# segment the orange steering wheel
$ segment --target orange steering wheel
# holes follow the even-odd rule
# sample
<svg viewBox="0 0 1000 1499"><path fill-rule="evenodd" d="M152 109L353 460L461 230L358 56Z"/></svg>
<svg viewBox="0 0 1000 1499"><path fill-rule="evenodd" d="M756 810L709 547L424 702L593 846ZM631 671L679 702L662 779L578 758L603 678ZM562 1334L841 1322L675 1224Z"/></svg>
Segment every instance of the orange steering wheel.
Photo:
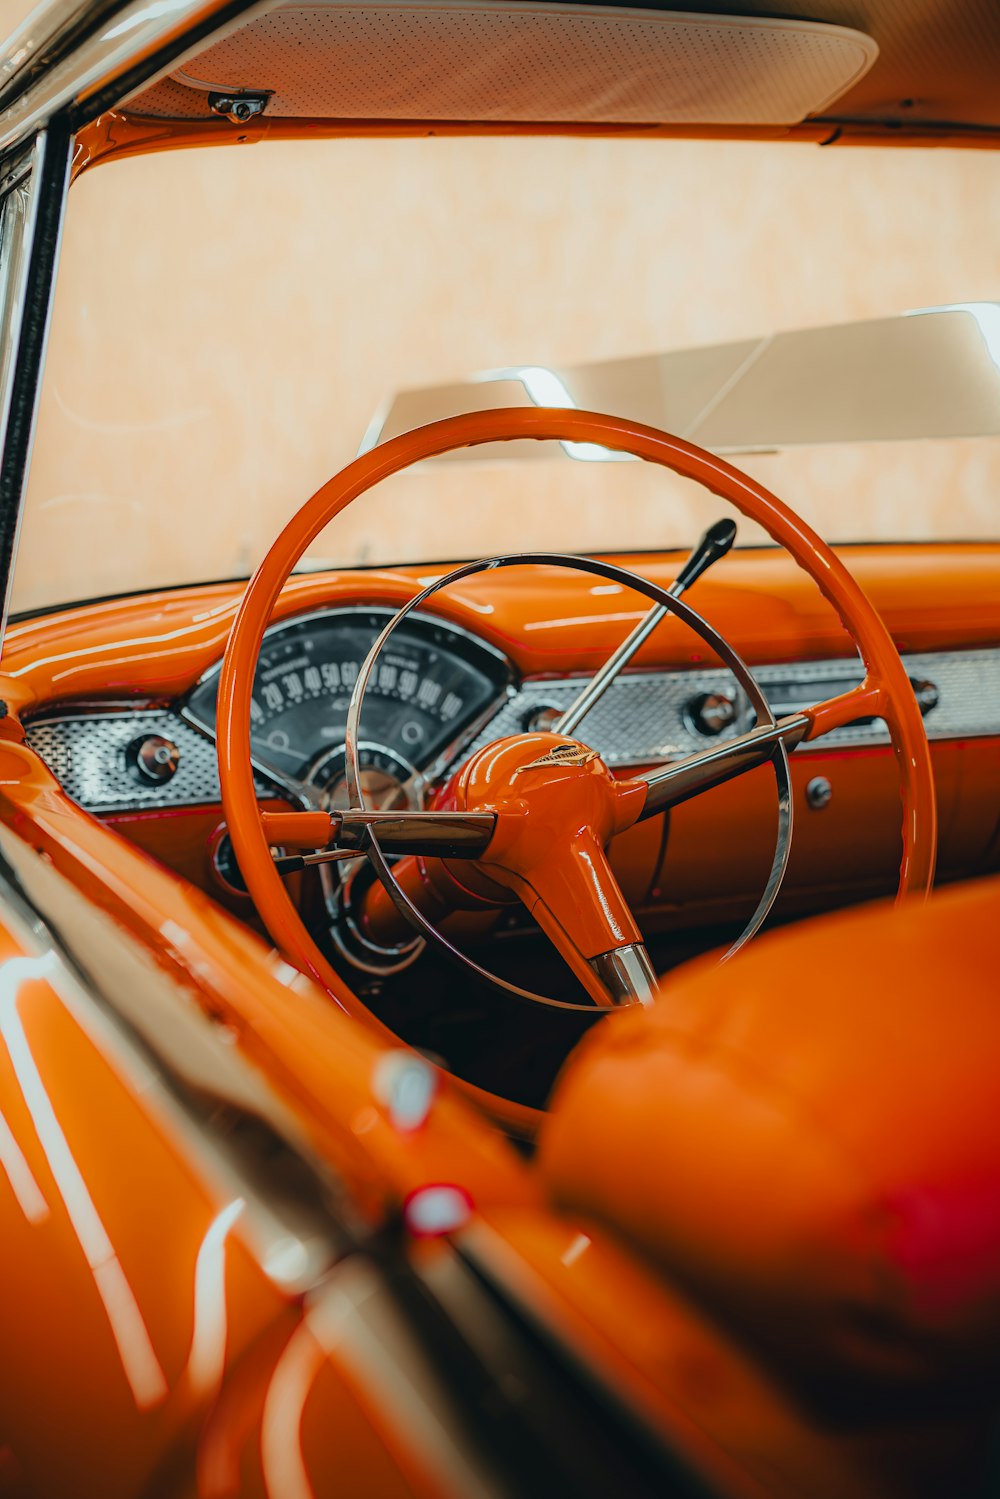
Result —
<svg viewBox="0 0 1000 1499"><path fill-rule="evenodd" d="M683 440L626 419L573 410L518 408L458 415L403 434L357 458L316 493L281 532L247 588L230 634L219 682L217 720L221 793L230 836L250 894L273 939L288 960L319 982L344 1009L396 1042L333 969L310 936L276 869L271 845L303 849L369 849L378 868L384 852L410 853L409 887L428 905L500 903L515 894L524 900L598 1004L650 1000L656 983L640 936L604 853L609 839L639 820L861 716L885 719L895 754L902 800L902 850L898 897L930 891L936 854L936 809L929 749L917 701L901 659L880 617L846 567L816 533L766 489L725 461ZM809 574L832 605L863 656L866 675L861 686L776 722L772 718L733 740L648 775L615 780L593 750L560 733L524 733L500 740L473 755L449 782L433 811L402 814L312 811L263 814L257 803L250 751L250 706L257 655L279 594L308 545L345 507L381 480L418 462L466 446L526 438L595 444L623 451L697 481L759 524ZM675 600L669 605L690 623L699 617Z"/></svg>

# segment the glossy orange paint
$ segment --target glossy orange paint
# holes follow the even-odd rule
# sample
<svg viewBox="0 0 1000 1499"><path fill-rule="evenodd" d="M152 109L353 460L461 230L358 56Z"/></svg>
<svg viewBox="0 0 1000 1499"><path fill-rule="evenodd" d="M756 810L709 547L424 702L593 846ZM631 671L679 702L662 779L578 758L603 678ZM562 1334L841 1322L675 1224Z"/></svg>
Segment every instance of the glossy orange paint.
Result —
<svg viewBox="0 0 1000 1499"><path fill-rule="evenodd" d="M982 1438L970 1438L967 1421L900 1412L894 1420L831 1421L821 1409L803 1399L679 1279L665 1276L623 1237L591 1214L496 1212L484 1214L458 1240L485 1270L511 1293L533 1322L549 1330L622 1399L718 1492L734 1499L802 1499L940 1499L967 1473L971 1484L981 1462ZM724 1231L736 1255L739 1241L731 1223Z"/></svg>
<svg viewBox="0 0 1000 1499"><path fill-rule="evenodd" d="M199 1474L199 1493L222 1494L239 1478L242 1494L282 1496L292 1460L317 1494L335 1481L358 1493L438 1495L443 1489L426 1443L417 1443L382 1391L355 1361L342 1318L344 1276L333 1270L337 1339L315 1297L306 1307L267 1278L232 1197L204 1175L209 1154L174 1126L143 1068L131 1075L100 1026L88 1029L48 975L24 974L14 993L6 963L26 949L0 932L0 1109L45 1206L18 1180L27 1209L0 1190L0 1222L18 1296L6 1323L0 1390L18 1432L13 1455L24 1491L125 1499L166 1466L181 1486L187 1463ZM484 1182L482 1225L468 1230L469 1246L510 1284L529 1308L731 1499L760 1495L885 1496L885 1464L927 1466L923 1492L938 1493L955 1471L955 1441L936 1444L912 1429L834 1438L804 1412L703 1309L699 1310L599 1226L539 1210L533 1190L497 1191L493 1188ZM43 851L73 882L84 917L95 897L151 949L156 935L159 966L185 983L182 1004L194 1000L289 1098L282 1080L295 1048L268 1052L273 1035L259 1020L264 978L275 986L273 959L243 931L229 958L245 958L233 974L259 1038L252 1046L234 1006L220 990L221 934L240 931L224 919L209 929L196 901L181 909L170 875L151 876L144 860L58 795L28 749L0 750L0 811L36 844L58 827L61 845ZM373 1048L343 1024L317 1028L307 986L280 993L281 1029L334 1039L355 1085L345 1090L333 1051L324 1058L327 1116L339 1115L339 1132L373 1144L376 1171L406 1180L379 1145L378 1098L358 1112ZM95 1270L80 1250L80 1188L97 1211L139 1312L149 1389L137 1402L135 1350L123 1356ZM199 1267L205 1284L206 1243L224 1246L226 1329L221 1372L217 1346L197 1332ZM80 1175L68 1177L36 1086L29 1109L23 1084L32 1078L9 1017L12 996L45 1092ZM74 1394L59 1410L60 1442L51 1441L51 1411L32 1398L58 1368ZM108 864L133 884L136 915L129 923ZM424 1169L439 1167L418 1135L407 1142ZM187 920L185 947L169 952L169 927ZM161 910L158 936L142 924L147 899ZM372 1212L372 1195L355 1165L348 1178ZM475 1137L481 1126L461 1109L452 1122ZM318 1099L298 1094L299 1118L312 1115ZM948 945L936 939L940 962L952 963ZM340 1168L349 1162L339 1149L326 1156ZM246 992L254 967L260 970L256 994ZM24 866L41 863L25 844Z"/></svg>
<svg viewBox="0 0 1000 1499"><path fill-rule="evenodd" d="M8 626L0 660L0 695L16 713L72 700L117 701L173 698L188 690L222 655L245 585L237 582L181 588L75 606ZM524 677L592 672L620 642L624 632L646 612L644 599L593 593L589 578L562 568L544 566L475 576L435 598L433 613L474 632L505 653ZM875 604L900 651L938 650L1000 643L1000 544L958 544L844 547L835 549ZM832 608L791 558L775 548L752 548L733 552L698 584L699 607L750 664L849 656L851 640ZM316 573L290 578L275 605L274 619L283 620L319 607L376 604L400 606L445 567L432 562L400 568ZM664 626L649 639L635 658L635 668L700 666L710 657L684 628ZM624 553L611 559L662 586L670 586L684 559L683 554Z"/></svg>
<svg viewBox="0 0 1000 1499"><path fill-rule="evenodd" d="M0 1210L4 1248L3 1342L0 1389L7 1441L25 1492L130 1499L183 1450L215 1399L225 1371L290 1302L260 1270L240 1221L245 1206L179 1119L169 1097L152 1085L149 1072L78 999L74 980L50 953L39 953L6 928L0 930ZM41 1389L52 1390L53 1405L38 1402Z"/></svg>
<svg viewBox="0 0 1000 1499"><path fill-rule="evenodd" d="M340 982L317 990L216 902L146 856L74 804L35 755L24 746L0 745L0 819L47 857L72 885L137 937L163 968L194 988L198 1005L224 1027L251 1064L262 1069L301 1123L305 1136L342 1174L367 1212L375 1218L397 1210L409 1192L429 1181L460 1179L476 1183L477 1202L495 1192L531 1195L531 1188L502 1140L444 1085L423 1128L410 1135L400 1134L373 1091L374 1069L387 1046L397 1050L399 1040L370 1016L368 1026L353 1025L339 999ZM534 1112L511 1108L511 1124L527 1130L536 1122Z"/></svg>
<svg viewBox="0 0 1000 1499"><path fill-rule="evenodd" d="M198 1499L289 1499L341 1489L393 1499L443 1499L457 1490L443 1479L449 1434L408 1422L370 1367L371 1338L356 1310L378 1289L378 1274L337 1238L323 1241L325 1214L317 1198L304 1220L290 1180L275 1194L264 1171L242 1170L240 1153L226 1153L227 1131L210 1127L216 1109L194 1108L182 1080L162 1071L171 1043L150 1054L135 1045L132 1024L120 1025L114 994L98 1002L59 953L19 926L7 899L8 866L15 868L24 888L56 902L64 933L78 938L82 922L108 965L126 978L137 957L146 1008L165 1002L169 1020L184 1031L180 1053L196 1080L195 1099L206 1085L228 1101L234 1082L232 1044L205 1016L191 1026L191 985L158 984L133 942L33 851L4 832L5 885L0 928L0 1233L3 1243L0 1490L6 1499L77 1495L82 1499L132 1499L139 1493ZM266 1081L236 1067L251 1106L273 1118ZM392 1357L410 1356L418 1389L427 1381L403 1333L393 1342ZM210 1082L194 1060L207 1047L218 1062ZM362 1138L378 1134L369 1121Z"/></svg>
<svg viewBox="0 0 1000 1499"><path fill-rule="evenodd" d="M586 1037L564 1069L541 1140L540 1166L555 1203L600 1222L680 1281L715 1315L739 1323L747 1340L794 1380L809 1380L814 1393L874 1420L886 1409L905 1420L908 1400L915 1417L960 1409L971 1421L989 1421L1000 1382L997 1344L1000 1237L1000 1146L993 1126L1000 1041L996 970L996 917L1000 880L993 878L939 893L925 907L873 905L766 936L738 956L725 972L702 960L679 971L652 1011L617 1012ZM958 1408L949 1406L948 1388L965 1391Z"/></svg>

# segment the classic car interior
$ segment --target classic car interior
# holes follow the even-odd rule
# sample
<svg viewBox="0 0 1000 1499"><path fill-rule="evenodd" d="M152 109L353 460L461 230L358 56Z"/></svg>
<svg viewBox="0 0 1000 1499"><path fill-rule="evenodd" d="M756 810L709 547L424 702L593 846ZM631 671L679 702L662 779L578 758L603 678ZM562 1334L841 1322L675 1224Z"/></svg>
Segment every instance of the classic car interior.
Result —
<svg viewBox="0 0 1000 1499"><path fill-rule="evenodd" d="M601 344L591 360L449 367L428 333L428 369L406 371L313 494L284 494L251 565L209 514L219 486L209 467L191 484L166 400L151 468L177 446L176 507L158 507L148 556L130 549L134 489L93 479L84 442L130 428L128 373L72 385L41 371L63 206L93 180L155 162L166 148L300 141L330 154L356 136L417 148L467 137L641 139L663 153L692 137L870 158L886 176L912 149L946 178L952 159L1000 142L1000 22L990 1L823 0L803 18L757 0L641 8L502 0L321 4L99 9L62 18L42 59L30 17L6 49L0 255L6 299L1 550L8 578L0 673L0 883L5 893L0 1025L15 1082L0 1097L0 1158L12 1195L11 1258L25 1278L62 1275L56 1248L35 1249L57 1197L84 1255L59 1292L68 1370L100 1369L58 1452L33 1409L47 1377L0 1377L0 1494L58 1494L83 1462L83 1493L311 1496L335 1491L339 1447L356 1494L586 1493L987 1497L997 1480L1000 1163L993 1121L998 1053L996 912L1000 878L1000 550L992 499L1000 428L1000 304L978 283L904 314L658 349ZM382 484L418 519L425 496L452 502L454 552L374 520L377 542L350 549L356 515ZM46 466L43 440L91 389L101 412ZM538 483L562 552L523 534L516 498ZM194 1286L190 1350L165 1329L180 1284ZM19 975L55 1028L48 1052L19 1009ZM504 538L460 513L479 486L486 514L516 515ZM253 381L227 378L206 398L252 412ZM220 1353L197 1329L213 1294L222 1309ZM782 475L820 497L807 515L777 486ZM241 1289L209 1268L232 1240ZM14 1346L31 1342L28 1310L11 1309ZM252 433L228 505L257 460ZM113 1188L112 1141L128 1187Z"/></svg>

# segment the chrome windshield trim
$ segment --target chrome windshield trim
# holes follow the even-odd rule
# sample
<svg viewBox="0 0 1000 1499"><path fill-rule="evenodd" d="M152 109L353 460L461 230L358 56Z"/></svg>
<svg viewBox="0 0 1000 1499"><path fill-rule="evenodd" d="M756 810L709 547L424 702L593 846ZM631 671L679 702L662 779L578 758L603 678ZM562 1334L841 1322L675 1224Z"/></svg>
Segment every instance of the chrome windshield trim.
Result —
<svg viewBox="0 0 1000 1499"><path fill-rule="evenodd" d="M13 575L37 420L40 392L51 321L54 288L60 254L74 140L63 128L56 126L37 135L25 189L27 200L13 249L5 240L2 250L18 255L12 281L5 289L2 324L6 324L10 308L10 324L4 327L3 387L0 391L0 587L3 601L0 610L0 651L10 606ZM5 215L13 193L22 192L22 179L16 178L3 205Z"/></svg>

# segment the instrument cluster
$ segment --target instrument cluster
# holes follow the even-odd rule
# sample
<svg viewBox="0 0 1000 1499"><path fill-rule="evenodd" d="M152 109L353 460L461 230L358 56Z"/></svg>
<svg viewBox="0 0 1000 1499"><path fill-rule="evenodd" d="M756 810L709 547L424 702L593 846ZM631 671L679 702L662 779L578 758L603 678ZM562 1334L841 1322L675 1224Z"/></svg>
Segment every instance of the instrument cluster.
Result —
<svg viewBox="0 0 1000 1499"><path fill-rule="evenodd" d="M503 655L458 628L428 616L412 615L398 627L384 649L368 683L361 713L359 751L366 802L371 807L418 806L423 775L434 765L446 761L505 699L512 672ZM255 675L251 711L251 750L256 767L280 785L316 787L328 806L346 805L344 778L346 721L351 695L366 655L392 611L372 608L334 610L300 617L272 627L265 635ZM183 708L185 718L214 735L219 668L214 668L192 692Z"/></svg>

